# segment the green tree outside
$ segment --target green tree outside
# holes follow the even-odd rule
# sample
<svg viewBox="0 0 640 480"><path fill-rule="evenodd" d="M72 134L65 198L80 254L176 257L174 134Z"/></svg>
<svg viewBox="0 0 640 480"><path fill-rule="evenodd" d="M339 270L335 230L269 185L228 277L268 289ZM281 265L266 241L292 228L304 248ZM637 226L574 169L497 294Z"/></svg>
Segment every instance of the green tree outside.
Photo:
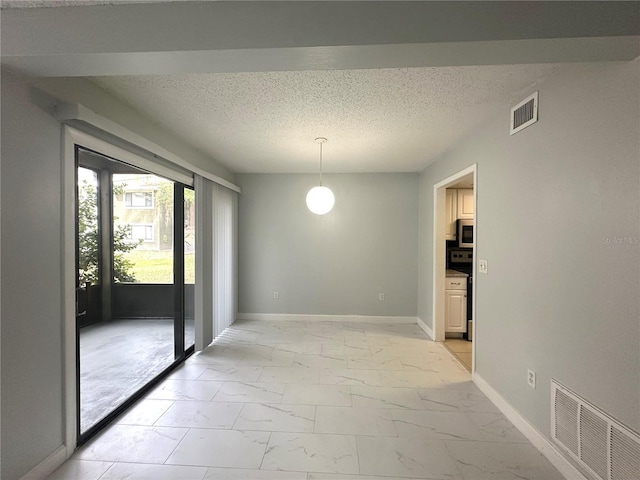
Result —
<svg viewBox="0 0 640 480"><path fill-rule="evenodd" d="M78 270L79 280L81 284L88 282L95 285L100 283L98 266L99 252L98 205L97 206L98 192L97 187L84 179L78 187ZM130 226L121 225L114 229L113 240L113 250L114 254L113 265L113 281L117 283L137 281L132 271L134 265L131 261L125 258L124 254L136 249L139 244L128 239Z"/></svg>

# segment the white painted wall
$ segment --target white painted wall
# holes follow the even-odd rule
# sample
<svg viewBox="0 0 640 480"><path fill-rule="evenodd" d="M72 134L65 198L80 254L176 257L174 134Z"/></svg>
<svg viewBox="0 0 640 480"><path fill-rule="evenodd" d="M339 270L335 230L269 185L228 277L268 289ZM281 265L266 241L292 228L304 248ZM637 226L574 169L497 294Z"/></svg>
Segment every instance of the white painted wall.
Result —
<svg viewBox="0 0 640 480"><path fill-rule="evenodd" d="M64 443L63 392L63 339L61 250L62 173L61 124L52 116L56 99L49 94L58 92L64 99L76 99L111 119L122 123L154 141L166 133L133 112L128 119L131 110L89 83L57 80L56 88L44 93L19 76L2 69L1 134L2 173L1 178L1 319L1 401L2 407L1 430L1 479L13 480L19 478L57 450ZM166 136L161 144L177 153L186 153L185 161L199 162L210 172L233 180L233 176L212 161L194 151L174 137Z"/></svg>
<svg viewBox="0 0 640 480"><path fill-rule="evenodd" d="M488 275L477 275L476 364L477 372L538 430L549 436L549 381L553 377L636 431L640 431L640 301L640 89L640 58L632 62L579 65L533 88L540 91L539 122L510 138L508 132L509 104L505 103L504 115L491 120L420 175L419 282L418 316L432 327L432 274L433 184L477 161L477 259L488 259ZM527 367L537 371L537 390L530 389L526 383Z"/></svg>
<svg viewBox="0 0 640 480"><path fill-rule="evenodd" d="M313 215L306 207L305 198L309 189L318 183L318 175L290 174L238 174L235 179L243 191L239 201L239 313L269 313L390 316L415 316L417 279L417 174L333 174L324 176L324 184L333 190L336 200L335 208L325 216ZM385 293L385 301L379 301L378 293ZM279 291L279 300L273 298L273 291Z"/></svg>

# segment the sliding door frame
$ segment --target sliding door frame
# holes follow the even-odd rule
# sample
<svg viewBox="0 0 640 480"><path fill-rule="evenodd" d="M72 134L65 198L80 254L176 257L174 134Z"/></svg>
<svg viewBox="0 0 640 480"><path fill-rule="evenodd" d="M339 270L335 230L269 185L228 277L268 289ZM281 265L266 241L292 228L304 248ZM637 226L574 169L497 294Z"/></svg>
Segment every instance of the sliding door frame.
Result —
<svg viewBox="0 0 640 480"><path fill-rule="evenodd" d="M68 126L64 126L62 134L62 197L61 201L62 209L62 230L61 234L63 247L62 258L62 279L61 283L63 292L62 313L64 321L63 341L64 355L64 390L65 394L64 407L65 437L66 457L70 457L76 448L78 436L77 428L78 418L78 409L77 394L78 390L77 379L78 368L76 361L78 354L76 347L77 343L77 331L75 309L75 290L71 288L75 283L75 279L77 275L76 264L76 144L91 144L90 137Z"/></svg>
<svg viewBox="0 0 640 480"><path fill-rule="evenodd" d="M162 372L101 420L81 434L80 429L79 373L80 369L79 338L76 315L77 241L76 223L77 169L77 148L81 147L122 162L134 164L138 163L127 159L139 159L137 155L65 124L62 133L62 203L61 234L63 248L62 255L62 279L63 303L62 301L64 360L64 413L66 458L70 457L78 446L104 427L162 380L194 351L193 346L185 350L184 339L184 243L181 241L185 232L176 226L183 225L184 210L183 206L184 190L188 185L173 178L169 178L174 184L174 222L174 290L175 294L174 339L174 361Z"/></svg>
<svg viewBox="0 0 640 480"><path fill-rule="evenodd" d="M174 186L173 250L174 288L174 358L178 361L184 360L185 356L185 348L184 344L185 330L184 298L185 298L184 292L185 288L184 281L185 276L184 269L184 185L176 182Z"/></svg>

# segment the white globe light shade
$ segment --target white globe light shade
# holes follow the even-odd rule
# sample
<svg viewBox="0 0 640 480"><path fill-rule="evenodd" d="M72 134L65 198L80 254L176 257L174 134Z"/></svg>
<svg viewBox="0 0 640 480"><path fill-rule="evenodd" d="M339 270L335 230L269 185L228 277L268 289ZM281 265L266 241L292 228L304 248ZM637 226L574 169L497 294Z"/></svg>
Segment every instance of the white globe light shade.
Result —
<svg viewBox="0 0 640 480"><path fill-rule="evenodd" d="M329 188L322 186L318 186L311 189L306 196L306 204L311 212L318 215L323 215L331 211L335 202L335 196Z"/></svg>

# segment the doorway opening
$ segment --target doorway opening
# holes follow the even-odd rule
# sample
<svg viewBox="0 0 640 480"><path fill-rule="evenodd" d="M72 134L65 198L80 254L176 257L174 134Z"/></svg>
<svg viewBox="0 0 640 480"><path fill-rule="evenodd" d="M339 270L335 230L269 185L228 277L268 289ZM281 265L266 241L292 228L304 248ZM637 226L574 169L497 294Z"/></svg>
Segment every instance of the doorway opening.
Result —
<svg viewBox="0 0 640 480"><path fill-rule="evenodd" d="M442 342L450 351L472 374L475 370L476 330L477 325L475 311L475 255L477 232L477 181L477 167L475 164L435 184L434 189L434 221L433 326L434 340Z"/></svg>
<svg viewBox="0 0 640 480"><path fill-rule="evenodd" d="M76 391L77 445L82 444L140 397L194 350L195 216L194 191L186 185L152 173L89 149L75 145L76 313Z"/></svg>

